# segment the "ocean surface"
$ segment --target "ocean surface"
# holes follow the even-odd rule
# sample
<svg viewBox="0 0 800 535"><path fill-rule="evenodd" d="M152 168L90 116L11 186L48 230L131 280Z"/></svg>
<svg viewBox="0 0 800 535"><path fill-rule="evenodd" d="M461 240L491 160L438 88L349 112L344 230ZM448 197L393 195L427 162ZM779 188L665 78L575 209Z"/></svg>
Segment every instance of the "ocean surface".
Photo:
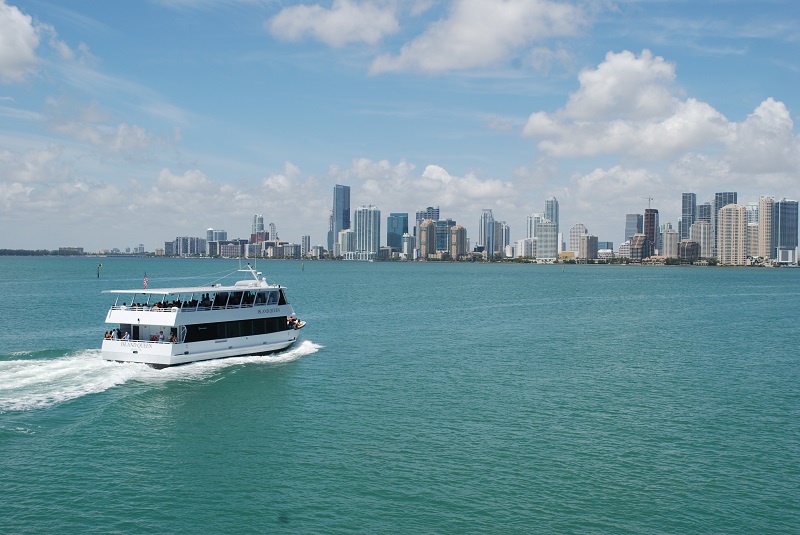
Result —
<svg viewBox="0 0 800 535"><path fill-rule="evenodd" d="M206 284L238 268L237 260L113 258L0 258L0 533L246 534L251 533L557 533L760 534L800 532L800 269L580 266L264 261L257 264L271 282L282 283L299 317L309 322L296 346L274 355L227 359L155 371L145 365L104 362L99 355L105 315L114 298L103 289L140 288L145 271L151 287Z"/></svg>

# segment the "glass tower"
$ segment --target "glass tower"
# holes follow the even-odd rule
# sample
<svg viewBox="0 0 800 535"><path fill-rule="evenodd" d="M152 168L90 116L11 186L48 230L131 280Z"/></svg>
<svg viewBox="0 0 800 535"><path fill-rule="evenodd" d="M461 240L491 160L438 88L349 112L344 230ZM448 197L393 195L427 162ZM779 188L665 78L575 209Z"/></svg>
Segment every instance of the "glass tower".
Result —
<svg viewBox="0 0 800 535"><path fill-rule="evenodd" d="M796 201L783 199L783 200L775 202L773 211L772 232L775 254L774 258L783 263L797 263L796 252L798 244L798 202Z"/></svg>
<svg viewBox="0 0 800 535"><path fill-rule="evenodd" d="M332 251L335 243L338 239L339 231L351 228L350 209L350 186L338 185L334 185L333 196L333 203L330 226L328 237L328 250Z"/></svg>
<svg viewBox="0 0 800 535"><path fill-rule="evenodd" d="M679 221L679 239L683 241L690 239L690 232L691 226L696 221L697 213L697 208L696 193L682 193L682 207L681 218Z"/></svg>
<svg viewBox="0 0 800 535"><path fill-rule="evenodd" d="M402 236L408 232L408 213L391 213L387 218L387 246L400 251L402 246Z"/></svg>
<svg viewBox="0 0 800 535"><path fill-rule="evenodd" d="M545 210L544 217L548 220L555 224L557 234L559 231L559 204L555 196L545 200Z"/></svg>
<svg viewBox="0 0 800 535"><path fill-rule="evenodd" d="M636 234L643 233L643 214L626 214L625 234L624 241L628 241Z"/></svg>

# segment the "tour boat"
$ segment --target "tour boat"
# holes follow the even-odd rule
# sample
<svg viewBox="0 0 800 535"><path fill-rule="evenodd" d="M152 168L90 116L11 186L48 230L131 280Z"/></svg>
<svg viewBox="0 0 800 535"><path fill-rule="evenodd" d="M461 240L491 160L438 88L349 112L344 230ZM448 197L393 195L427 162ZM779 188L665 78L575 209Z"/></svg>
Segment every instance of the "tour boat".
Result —
<svg viewBox="0 0 800 535"><path fill-rule="evenodd" d="M249 279L239 281L231 286L212 284L208 286L168 288L148 288L145 279L145 289L107 290L102 293L116 294L116 300L108 312L104 323L112 325L102 343L102 357L107 360L144 363L160 368L198 361L236 356L265 354L285 349L295 342L305 322L298 320L280 285L272 285L249 265L237 271L251 274Z"/></svg>

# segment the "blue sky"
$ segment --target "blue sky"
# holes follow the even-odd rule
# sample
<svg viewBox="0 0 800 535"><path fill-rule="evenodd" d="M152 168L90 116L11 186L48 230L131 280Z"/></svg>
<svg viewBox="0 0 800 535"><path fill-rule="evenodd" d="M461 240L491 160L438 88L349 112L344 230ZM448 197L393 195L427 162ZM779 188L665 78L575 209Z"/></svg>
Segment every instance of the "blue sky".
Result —
<svg viewBox="0 0 800 535"><path fill-rule="evenodd" d="M351 185L351 205L374 204L386 215L439 206L442 214L464 224L474 244L481 208L510 223L513 241L525 237L526 215L543 211L545 198L555 195L560 201L562 232L581 222L602 241L621 242L625 213L643 212L649 196L661 219L678 225L681 191L696 191L699 202L712 200L715 191L737 191L742 204L764 195L800 199L800 141L795 124L800 106L800 5L794 0L747 1L343 0L316 2L238 0L62 1L0 1L0 248L53 248L72 244L91 250L144 244L149 251L178 235L203 236L207 227L226 229L231 237L248 237L254 212L277 225L280 238L292 242L309 233L313 244L325 244L333 184Z"/></svg>

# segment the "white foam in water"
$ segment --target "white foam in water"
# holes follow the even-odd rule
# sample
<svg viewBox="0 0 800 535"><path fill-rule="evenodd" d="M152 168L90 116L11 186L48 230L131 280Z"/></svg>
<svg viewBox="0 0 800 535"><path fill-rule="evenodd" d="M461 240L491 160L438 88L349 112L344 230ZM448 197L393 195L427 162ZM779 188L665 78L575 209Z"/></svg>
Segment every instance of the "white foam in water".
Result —
<svg viewBox="0 0 800 535"><path fill-rule="evenodd" d="M278 364L290 362L317 352L322 346L307 340L283 352L262 356L248 356L198 362L159 370L140 363L121 363L106 361L101 358L99 350L91 350L54 359L0 360L0 412L27 410L44 408L90 394L98 393L134 380L146 383L160 383L177 380L196 380L205 378L226 367L252 363L263 364Z"/></svg>

